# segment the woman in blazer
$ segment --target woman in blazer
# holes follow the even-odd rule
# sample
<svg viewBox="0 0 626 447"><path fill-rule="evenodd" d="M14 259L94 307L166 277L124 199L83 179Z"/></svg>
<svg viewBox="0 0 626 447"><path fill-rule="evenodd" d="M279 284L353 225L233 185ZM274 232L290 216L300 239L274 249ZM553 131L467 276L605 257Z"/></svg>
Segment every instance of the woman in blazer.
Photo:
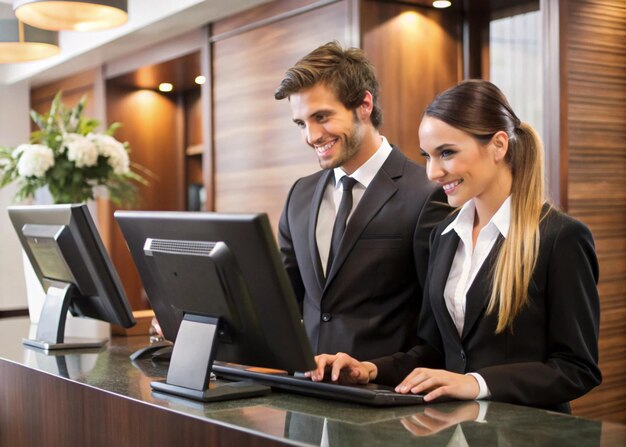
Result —
<svg viewBox="0 0 626 447"><path fill-rule="evenodd" d="M426 402L443 397L458 399L488 399L570 412L569 401L583 395L601 382L598 358L599 301L597 291L598 267L591 233L583 224L545 204L542 143L532 127L518 119L500 90L488 81L470 79L440 94L426 110L419 129L419 136L429 178L443 186L450 204L461 208L432 231L429 267L419 324L420 344L407 352L362 362L341 353L317 356L317 369L309 373L313 380L322 380L326 369L330 370L332 380L363 383L371 381L396 386L396 392L425 394Z"/></svg>

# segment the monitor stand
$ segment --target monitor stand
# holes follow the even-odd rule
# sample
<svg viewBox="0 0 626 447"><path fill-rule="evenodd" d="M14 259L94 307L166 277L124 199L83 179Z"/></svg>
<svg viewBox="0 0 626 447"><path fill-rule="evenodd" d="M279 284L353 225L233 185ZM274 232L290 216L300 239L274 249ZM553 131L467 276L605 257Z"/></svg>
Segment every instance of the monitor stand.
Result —
<svg viewBox="0 0 626 447"><path fill-rule="evenodd" d="M64 337L66 319L70 303L77 295L75 285L68 283L53 281L48 288L46 297L43 306L37 327L36 338L32 339L27 338L23 339L23 344L33 347L45 350L74 349L83 348L98 348L106 344L107 339L80 338L74 337Z"/></svg>
<svg viewBox="0 0 626 447"><path fill-rule="evenodd" d="M248 382L217 383L210 381L211 370L218 342L220 320L217 318L192 314L185 314L181 323L172 352L167 378L165 381L151 381L151 386L155 391L172 394L204 402L212 402L259 396L267 394L271 391L270 387Z"/></svg>

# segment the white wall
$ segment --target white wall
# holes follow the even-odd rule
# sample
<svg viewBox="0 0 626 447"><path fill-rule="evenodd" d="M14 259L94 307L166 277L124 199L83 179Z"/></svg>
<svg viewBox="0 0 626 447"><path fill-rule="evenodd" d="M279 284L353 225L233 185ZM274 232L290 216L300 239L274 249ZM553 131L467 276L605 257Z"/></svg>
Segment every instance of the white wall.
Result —
<svg viewBox="0 0 626 447"><path fill-rule="evenodd" d="M22 253L20 244L6 212L6 207L11 204L16 188L14 184L7 187L0 189L0 309L6 309L27 308L25 284L22 261ZM13 147L28 141L30 128L29 109L29 87L28 82L21 82L8 86L0 86L0 138L0 146L8 146Z"/></svg>

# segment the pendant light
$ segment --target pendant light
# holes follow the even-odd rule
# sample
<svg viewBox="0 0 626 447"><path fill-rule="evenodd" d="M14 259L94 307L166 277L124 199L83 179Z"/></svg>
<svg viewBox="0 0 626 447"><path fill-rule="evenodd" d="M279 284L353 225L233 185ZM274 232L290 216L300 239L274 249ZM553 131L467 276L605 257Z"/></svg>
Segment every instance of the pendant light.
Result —
<svg viewBox="0 0 626 447"><path fill-rule="evenodd" d="M58 34L55 32L36 28L25 24L15 19L0 19L0 63L11 63L32 61L52 56L59 53L60 49L58 45Z"/></svg>
<svg viewBox="0 0 626 447"><path fill-rule="evenodd" d="M128 17L127 10L127 0L65 0L61 1L51 0L13 0L13 8L17 17L24 22L39 28L58 31L62 30L85 31L93 31L111 28L121 25L127 21Z"/></svg>

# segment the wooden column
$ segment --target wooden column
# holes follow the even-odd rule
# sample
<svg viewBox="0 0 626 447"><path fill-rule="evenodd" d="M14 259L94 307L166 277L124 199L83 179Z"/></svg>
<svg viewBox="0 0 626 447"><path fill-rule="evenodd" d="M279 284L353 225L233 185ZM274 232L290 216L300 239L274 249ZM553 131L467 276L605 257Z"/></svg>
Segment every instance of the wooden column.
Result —
<svg viewBox="0 0 626 447"><path fill-rule="evenodd" d="M438 94L459 82L461 60L460 15L456 10L438 10L428 7L375 0L369 0L362 3L361 27L363 49L376 68L377 75L381 86L381 104L383 112L383 124L380 131L392 144L396 144L407 156L420 163L425 163L419 152L418 128L424 109Z"/></svg>
<svg viewBox="0 0 626 447"><path fill-rule="evenodd" d="M573 404L575 414L615 421L626 422L626 171L626 159L624 145L626 141L626 42L623 37L626 26L626 3L614 0L561 0L559 13L561 28L561 121L561 165L565 168L561 173L561 185L566 186L568 213L586 223L593 232L600 265L600 278L599 289L601 301L600 351L600 366L604 376L602 385Z"/></svg>
<svg viewBox="0 0 626 447"><path fill-rule="evenodd" d="M214 186L214 210L222 212L267 212L275 229L289 189L296 179L319 170L316 154L303 142L299 129L293 124L288 100L275 101L274 92L287 69L308 52L329 41L337 39L345 44L350 34L349 3L345 1L330 2L297 0L273 2L213 24L212 49L213 112Z"/></svg>

